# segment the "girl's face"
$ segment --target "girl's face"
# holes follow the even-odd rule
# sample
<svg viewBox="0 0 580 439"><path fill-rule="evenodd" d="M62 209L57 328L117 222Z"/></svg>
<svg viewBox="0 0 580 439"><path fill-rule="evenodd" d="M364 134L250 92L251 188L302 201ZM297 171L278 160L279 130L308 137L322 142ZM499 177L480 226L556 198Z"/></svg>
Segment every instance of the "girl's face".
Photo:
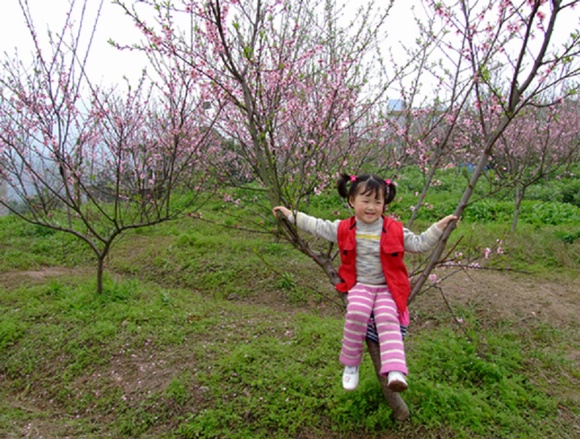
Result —
<svg viewBox="0 0 580 439"><path fill-rule="evenodd" d="M364 188L358 194L350 198L349 201L354 210L356 218L366 224L371 224L379 220L384 212L385 205L383 193L364 193Z"/></svg>

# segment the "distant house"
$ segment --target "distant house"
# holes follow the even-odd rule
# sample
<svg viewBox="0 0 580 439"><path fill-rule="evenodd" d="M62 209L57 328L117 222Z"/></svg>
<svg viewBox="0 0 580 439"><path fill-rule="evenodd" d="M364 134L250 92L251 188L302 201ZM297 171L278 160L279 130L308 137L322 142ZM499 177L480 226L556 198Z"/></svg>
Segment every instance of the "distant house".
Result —
<svg viewBox="0 0 580 439"><path fill-rule="evenodd" d="M406 112L407 109L406 104L403 100L397 99L389 99L387 104L388 108L388 115L391 119L396 121L400 126L403 126L405 122Z"/></svg>
<svg viewBox="0 0 580 439"><path fill-rule="evenodd" d="M393 115L400 115L404 113L406 109L406 105L404 101L400 99L389 99L387 104L388 106L389 113Z"/></svg>

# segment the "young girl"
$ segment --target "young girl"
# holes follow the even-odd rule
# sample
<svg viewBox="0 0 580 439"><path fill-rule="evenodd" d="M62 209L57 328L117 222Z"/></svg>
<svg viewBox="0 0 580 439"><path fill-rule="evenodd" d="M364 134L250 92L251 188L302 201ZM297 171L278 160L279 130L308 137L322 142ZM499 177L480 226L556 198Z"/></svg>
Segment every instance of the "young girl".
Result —
<svg viewBox="0 0 580 439"><path fill-rule="evenodd" d="M354 211L354 216L345 220L328 221L312 217L300 212L293 212L282 206L273 207L274 216L279 212L300 229L332 242L338 243L341 261L338 272L343 282L335 287L340 291L347 294L347 306L340 362L345 366L343 377L344 390L355 390L359 380L359 366L361 362L369 318L373 313L378 334L381 358L380 374L388 376L388 388L395 392L405 391L408 387L405 377L408 373L400 325L406 326L409 322L407 302L410 291L410 285L407 270L403 260L405 250L420 253L429 251L435 246L447 225L458 217L450 215L437 222L419 236L404 228L402 224L384 215L386 207L396 196L396 187L392 182L370 174L351 176L342 174L337 183L339 194L346 199Z"/></svg>

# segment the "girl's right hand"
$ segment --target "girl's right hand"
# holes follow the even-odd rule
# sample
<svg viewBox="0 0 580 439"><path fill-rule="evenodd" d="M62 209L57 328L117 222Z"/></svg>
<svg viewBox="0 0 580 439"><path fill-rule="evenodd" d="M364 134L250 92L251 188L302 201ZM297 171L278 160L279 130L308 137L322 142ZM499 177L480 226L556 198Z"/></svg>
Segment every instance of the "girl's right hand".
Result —
<svg viewBox="0 0 580 439"><path fill-rule="evenodd" d="M273 208L272 211L275 217L277 217L277 212L279 212L281 213L287 218L292 214L290 210L283 206L277 206Z"/></svg>

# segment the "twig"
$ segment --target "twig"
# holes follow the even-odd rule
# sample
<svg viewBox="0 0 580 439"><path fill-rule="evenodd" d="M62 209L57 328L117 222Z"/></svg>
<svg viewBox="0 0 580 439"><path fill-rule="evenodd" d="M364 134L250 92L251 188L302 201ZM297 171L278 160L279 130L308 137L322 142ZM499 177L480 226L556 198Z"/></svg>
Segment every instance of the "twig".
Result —
<svg viewBox="0 0 580 439"><path fill-rule="evenodd" d="M455 322L461 329L467 339L471 342L473 342L473 340L469 335L462 324L459 321L455 316L455 314L441 287L439 286L435 286L440 292L443 299L452 316L452 317Z"/></svg>
<svg viewBox="0 0 580 439"><path fill-rule="evenodd" d="M307 285L302 285L306 288L313 291L318 295L328 302L329 302L333 305L336 305L339 309L344 310L345 306L342 302L340 303L330 298L320 291L314 287ZM279 271L264 259L263 255L254 249L254 253L259 257L266 267L270 269L274 273L279 276L282 277L284 274Z"/></svg>

